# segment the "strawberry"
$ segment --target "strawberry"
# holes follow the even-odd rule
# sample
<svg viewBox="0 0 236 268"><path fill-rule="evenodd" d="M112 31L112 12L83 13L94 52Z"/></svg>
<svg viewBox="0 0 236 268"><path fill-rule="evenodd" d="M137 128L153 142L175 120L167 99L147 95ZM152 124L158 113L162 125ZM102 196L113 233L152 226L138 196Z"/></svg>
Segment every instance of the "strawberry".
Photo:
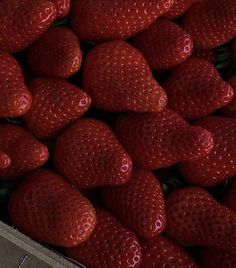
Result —
<svg viewBox="0 0 236 268"><path fill-rule="evenodd" d="M18 63L13 56L8 53L4 51L0 50L0 117L16 117L21 116L26 113L29 109L31 105L32 101L32 97L24 82L24 79L22 71Z"/></svg>
<svg viewBox="0 0 236 268"><path fill-rule="evenodd" d="M14 52L22 50L26 48L43 34L49 26L53 23L56 18L57 12L56 6L50 1L44 0L2 0L0 3L0 49L6 50L10 52Z"/></svg>
<svg viewBox="0 0 236 268"><path fill-rule="evenodd" d="M194 4L188 11L184 17L183 27L192 37L194 42L194 46L200 48L205 49L209 49L214 48L220 46L234 38L236 34L236 0L208 0L206 1L200 1Z"/></svg>
<svg viewBox="0 0 236 268"><path fill-rule="evenodd" d="M159 234L165 229L165 218L164 201L163 192L160 184L152 172L145 170L134 168L131 179L128 183L121 186L103 188L103 199L106 206L110 209L113 214L117 216L126 227L134 231L137 235L148 238Z"/></svg>
<svg viewBox="0 0 236 268"><path fill-rule="evenodd" d="M148 169L157 169L169 166L181 161L197 159L209 154L213 146L213 139L211 133L201 127L195 126L191 126L178 115L169 109L166 109L161 112L154 114L130 114L125 116L118 122L116 131L120 141L124 147L138 166Z"/></svg>
<svg viewBox="0 0 236 268"><path fill-rule="evenodd" d="M96 268L100 267L105 268L121 268L140 267L141 263L141 248L139 243L137 239L134 234L122 226L112 215L105 211L101 209L96 209L97 219L97 223L95 228L93 232L86 242L76 247L65 249L67 255L77 261L81 262L89 268Z"/></svg>
<svg viewBox="0 0 236 268"><path fill-rule="evenodd" d="M70 6L71 4L70 1L72 0L49 0L51 1L56 5L57 9L57 18L61 18L66 16L66 14L67 16L70 10Z"/></svg>
<svg viewBox="0 0 236 268"><path fill-rule="evenodd" d="M231 209L232 210L236 212L236 177L234 177L230 182L229 184L227 193L224 199L224 205Z"/></svg>
<svg viewBox="0 0 236 268"><path fill-rule="evenodd" d="M0 170L5 168L9 166L11 162L11 161L8 155L1 151L0 152Z"/></svg>
<svg viewBox="0 0 236 268"><path fill-rule="evenodd" d="M93 231L96 221L95 211L89 201L84 197L74 188L66 182L60 176L53 172L48 170L40 170L40 169L28 175L28 176L12 195L9 206L9 211L10 217L14 225L21 231L36 240L59 246L68 247L76 246L85 241Z"/></svg>
<svg viewBox="0 0 236 268"><path fill-rule="evenodd" d="M235 75L231 77L228 82L232 87L234 90L234 94L235 92L233 100L225 107L222 110L224 115L229 117L236 118L236 75Z"/></svg>
<svg viewBox="0 0 236 268"><path fill-rule="evenodd" d="M29 112L24 116L24 120L29 130L41 139L52 139L58 136L59 133L67 126L80 117L87 111L91 104L91 100L87 93L83 92L77 87L63 80L50 78L38 78L30 82L29 87L33 95L33 101L32 106Z"/></svg>
<svg viewBox="0 0 236 268"><path fill-rule="evenodd" d="M201 245L202 246L217 248L223 250L235 250L236 246L236 214L216 201L207 191L199 187L188 187L184 188L178 189L171 193L166 202L167 231L168 235L181 244L193 246Z"/></svg>
<svg viewBox="0 0 236 268"><path fill-rule="evenodd" d="M80 68L82 61L82 53L79 41L77 37L70 29L63 27L59 27L50 29L30 48L28 56L28 61L32 71L37 74L55 77L63 78L67 78L76 73Z"/></svg>
<svg viewBox="0 0 236 268"><path fill-rule="evenodd" d="M23 175L28 172L41 166L47 161L48 157L48 151L47 147L38 141L27 131L23 128L17 125L9 124L0 124L0 150L6 153L11 161L6 169L0 170L0 180L8 180L15 179Z"/></svg>
<svg viewBox="0 0 236 268"><path fill-rule="evenodd" d="M72 27L76 33L78 33L79 37L84 40L97 41L116 39L125 39L146 28L154 22L159 17L165 13L173 4L174 0L135 0L126 2L122 0L111 1L107 0L97 1L99 0L76 0L72 6L72 16L71 21Z"/></svg>
<svg viewBox="0 0 236 268"><path fill-rule="evenodd" d="M142 267L145 268L196 268L198 267L195 263L193 259L179 246L170 240L162 236L158 236L148 240L142 240L141 243L143 256Z"/></svg>
<svg viewBox="0 0 236 268"><path fill-rule="evenodd" d="M138 34L134 38L134 44L144 55L148 61L151 67L158 70L162 70L169 69L179 64L187 59L192 53L193 45L190 35L185 32L182 28L173 22L167 19L163 18L159 19L154 23L146 30Z"/></svg>
<svg viewBox="0 0 236 268"><path fill-rule="evenodd" d="M186 180L192 184L196 184L205 187L211 187L216 185L235 175L236 175L236 119L232 119L221 117L213 116L209 116L195 123L196 126L202 127L206 129L212 133L214 138L214 147L210 154L198 160L194 161L188 161L180 164L180 170L183 176Z"/></svg>
<svg viewBox="0 0 236 268"><path fill-rule="evenodd" d="M212 49L203 49L195 48L194 47L192 56L196 58L204 59L214 64L216 61L216 54L214 50Z"/></svg>
<svg viewBox="0 0 236 268"><path fill-rule="evenodd" d="M180 65L173 70L169 78L164 82L163 87L167 93L169 106L185 118L190 119L196 119L212 113L217 109L226 105L232 100L234 94L233 89L228 83L224 82L214 65L202 59L191 58Z"/></svg>
<svg viewBox="0 0 236 268"><path fill-rule="evenodd" d="M88 118L86 119L81 119L63 132L57 141L55 149L54 161L57 168L70 182L81 188L91 188L106 185L119 185L125 183L130 179L132 167L132 163L130 157L121 146L110 128L104 123L100 121Z"/></svg>
<svg viewBox="0 0 236 268"><path fill-rule="evenodd" d="M167 103L166 94L157 82L153 76L149 66L141 53L129 44L124 41L119 40L104 43L95 47L86 57L83 69L83 87L88 91L92 98L93 104L98 108L112 112L125 111L148 112L155 112L159 111L165 107Z"/></svg>

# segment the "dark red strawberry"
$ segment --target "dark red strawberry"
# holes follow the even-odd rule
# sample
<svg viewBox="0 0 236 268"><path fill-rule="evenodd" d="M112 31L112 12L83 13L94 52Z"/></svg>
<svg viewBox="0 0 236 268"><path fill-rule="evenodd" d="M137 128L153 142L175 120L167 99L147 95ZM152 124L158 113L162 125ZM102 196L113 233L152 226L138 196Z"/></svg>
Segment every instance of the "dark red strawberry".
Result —
<svg viewBox="0 0 236 268"><path fill-rule="evenodd" d="M74 259L82 263L89 268L96 268L100 267L105 268L129 268L133 267L135 268L140 267L141 263L141 248L137 239L134 234L122 226L113 216L101 209L96 209L97 219L97 223L95 228L89 239L80 245L76 247L72 248L67 248L66 252L69 257Z"/></svg>
<svg viewBox="0 0 236 268"><path fill-rule="evenodd" d="M183 24L184 28L192 37L194 42L194 46L199 48L206 49L214 48L226 43L235 37L236 33L236 0L208 0L206 1L200 1L194 4L185 15Z"/></svg>
<svg viewBox="0 0 236 268"><path fill-rule="evenodd" d="M54 158L57 169L72 183L81 188L90 188L105 185L119 185L125 183L130 179L132 167L132 163L130 157L121 146L111 129L104 123L100 121L88 118L80 120L69 128L65 130L59 138L56 144Z"/></svg>
<svg viewBox="0 0 236 268"><path fill-rule="evenodd" d="M18 51L22 50L26 48L43 34L49 26L53 23L56 18L57 14L57 10L55 5L51 1L45 0L2 0L0 3L0 49L6 50L12 52Z"/></svg>
<svg viewBox="0 0 236 268"><path fill-rule="evenodd" d="M213 139L211 133L201 127L191 126L178 115L169 109L166 109L161 112L154 114L130 114L123 117L117 125L117 134L120 141L124 147L138 166L148 169L157 169L169 166L181 161L197 159L207 155L212 150L213 144Z"/></svg>
<svg viewBox="0 0 236 268"><path fill-rule="evenodd" d="M236 75L235 75L231 77L228 82L230 84L234 90L234 97L232 101L225 107L223 109L223 113L224 115L229 117L236 118Z"/></svg>
<svg viewBox="0 0 236 268"><path fill-rule="evenodd" d="M229 184L228 189L228 190L224 199L224 205L231 209L232 210L236 212L236 177L235 177L233 178L232 178Z"/></svg>
<svg viewBox="0 0 236 268"><path fill-rule="evenodd" d="M24 116L24 120L29 130L35 134L38 137L42 139L52 139L58 136L59 133L67 126L80 117L87 111L91 104L91 100L87 93L83 92L77 87L63 80L50 78L38 78L30 82L29 87L33 95L33 102L30 111Z"/></svg>
<svg viewBox="0 0 236 268"><path fill-rule="evenodd" d="M57 9L57 17L59 18L64 17L69 13L70 7L70 3L71 5L70 1L72 0L50 0L56 5Z"/></svg>
<svg viewBox="0 0 236 268"><path fill-rule="evenodd" d="M196 184L205 187L211 187L216 185L235 175L236 175L236 119L231 119L222 117L210 116L196 122L196 126L199 126L205 128L213 134L214 142L214 147L210 154L198 160L194 161L188 161L180 164L180 170L183 176L186 180L192 184Z"/></svg>
<svg viewBox="0 0 236 268"><path fill-rule="evenodd" d="M30 107L32 102L32 98L31 94L25 85L22 71L18 63L13 56L6 52L0 50L0 117L17 117L21 116L27 112Z"/></svg>
<svg viewBox="0 0 236 268"><path fill-rule="evenodd" d="M217 109L226 105L233 99L234 92L232 87L228 83L224 82L214 65L205 60L201 59L191 58L186 61L174 69L169 77L163 86L167 93L169 106L185 118L190 119L196 119L212 113Z"/></svg>
<svg viewBox="0 0 236 268"><path fill-rule="evenodd" d="M119 41L110 41L97 46L89 53L85 60L83 71L83 88L87 90L91 96L94 105L98 108L105 110L114 112L121 111L152 112L156 112L164 108L167 103L166 94L152 75L152 73L148 64L141 53L125 41Z"/></svg>
<svg viewBox="0 0 236 268"><path fill-rule="evenodd" d="M165 215L163 191L159 182L152 172L145 170L134 168L131 179L128 183L121 186L103 188L103 199L106 206L115 216L117 216L126 227L134 231L137 235L148 238L159 234L165 229Z"/></svg>
<svg viewBox="0 0 236 268"><path fill-rule="evenodd" d="M9 124L2 124L0 127L0 150L7 154L10 159L10 165L0 171L0 180L8 180L15 179L23 175L28 172L37 168L43 165L47 161L48 157L48 151L47 147L38 141L27 131L23 128L17 125Z"/></svg>
<svg viewBox="0 0 236 268"><path fill-rule="evenodd" d="M80 68L82 60L82 52L80 48L80 44L78 39L76 35L69 29L64 27L59 27L50 29L30 48L28 56L28 61L32 71L37 74L55 77L63 78L67 78L76 73Z"/></svg>
<svg viewBox="0 0 236 268"><path fill-rule="evenodd" d="M185 32L182 28L173 22L167 19L163 18L164 19L159 19L154 23L146 30L138 34L134 38L134 45L142 52L149 63L151 67L156 69L161 70L169 69L179 64L187 59L192 53L193 45L190 35Z"/></svg>
<svg viewBox="0 0 236 268"><path fill-rule="evenodd" d="M1 151L0 152L0 170L5 168L9 166L11 162L11 161L8 155Z"/></svg>
<svg viewBox="0 0 236 268"><path fill-rule="evenodd" d="M21 231L34 239L59 246L68 247L76 246L88 239L94 228L95 227L96 219L95 211L89 201L84 197L74 188L66 182L58 175L54 172L42 169L28 175L24 182L17 189L12 195L9 206L9 211L10 217L14 225Z"/></svg>
<svg viewBox="0 0 236 268"><path fill-rule="evenodd" d="M76 0L72 6L72 27L82 40L98 41L116 39L125 39L146 28L154 22L159 17L169 10L172 5L174 0L135 0L131 1L115 0L117 1L104 0L100 1L96 0Z"/></svg>
<svg viewBox="0 0 236 268"><path fill-rule="evenodd" d="M212 49L203 49L195 48L194 47L192 56L196 58L204 59L212 63L215 63L216 59L216 54L214 50Z"/></svg>
<svg viewBox="0 0 236 268"><path fill-rule="evenodd" d="M171 193L167 200L166 205L167 226L166 230L169 236L170 236L179 243L185 245L197 246L198 245L216 248L223 250L236 250L236 214L216 201L208 192L201 188L197 187L188 187L186 188L178 189Z"/></svg>
<svg viewBox="0 0 236 268"><path fill-rule="evenodd" d="M196 268L198 267L195 263L193 259L179 246L170 240L162 236L158 236L148 240L142 240L141 242L143 259L142 263L142 267L145 268Z"/></svg>

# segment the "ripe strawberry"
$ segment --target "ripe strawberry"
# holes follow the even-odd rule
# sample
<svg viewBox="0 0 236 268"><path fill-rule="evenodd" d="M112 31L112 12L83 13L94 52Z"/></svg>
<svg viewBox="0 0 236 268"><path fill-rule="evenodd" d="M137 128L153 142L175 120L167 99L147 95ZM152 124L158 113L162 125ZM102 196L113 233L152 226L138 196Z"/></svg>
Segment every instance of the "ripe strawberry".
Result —
<svg viewBox="0 0 236 268"><path fill-rule="evenodd" d="M125 183L130 179L132 167L132 163L130 157L121 146L110 128L104 123L100 121L87 118L89 119L82 119L63 132L56 143L54 161L55 159L55 164L59 171L72 183L81 188L91 188L106 185L119 185Z"/></svg>
<svg viewBox="0 0 236 268"><path fill-rule="evenodd" d="M69 29L64 27L59 27L50 29L30 48L28 56L28 61L32 71L37 74L55 77L63 78L67 78L76 73L80 68L82 61L82 52L80 48L80 44L78 39L76 35Z"/></svg>
<svg viewBox="0 0 236 268"><path fill-rule="evenodd" d="M148 240L142 240L141 244L143 257L142 266L144 268L196 268L198 267L195 263L193 259L179 246L170 240L162 236L158 236Z"/></svg>
<svg viewBox="0 0 236 268"><path fill-rule="evenodd" d="M57 18L61 18L66 16L69 13L70 9L70 0L49 0L51 1L56 5L57 9Z"/></svg>
<svg viewBox="0 0 236 268"><path fill-rule="evenodd" d="M236 212L236 177L234 177L230 182L228 187L228 191L224 199L224 205L226 206L232 210Z"/></svg>
<svg viewBox="0 0 236 268"><path fill-rule="evenodd" d="M224 82L214 65L202 59L191 58L174 69L171 75L164 84L163 86L167 93L169 106L185 118L190 119L195 119L212 113L217 109L226 105L232 100L234 94L233 89L230 85Z"/></svg>
<svg viewBox="0 0 236 268"><path fill-rule="evenodd" d="M236 120L222 117L210 116L196 122L196 125L202 127L206 129L212 133L214 138L214 147L210 154L198 160L194 161L188 161L180 164L180 170L183 176L186 180L192 184L196 184L205 187L211 187L216 185L235 175L236 175Z"/></svg>
<svg viewBox="0 0 236 268"><path fill-rule="evenodd" d="M186 188L178 189L171 193L166 202L167 229L166 230L169 236L170 236L180 244L195 246L199 245L209 247L217 248L223 250L236 250L236 214L216 201L208 192L201 188L197 187L188 187Z"/></svg>
<svg viewBox="0 0 236 268"><path fill-rule="evenodd" d="M69 125L78 118L82 116L88 109L91 103L91 100L87 93L83 92L77 87L63 80L50 78L38 78L30 82L29 87L33 95L33 102L30 111L23 117L29 130L35 134L38 137L42 139L52 139L58 136L58 135L65 127Z"/></svg>
<svg viewBox="0 0 236 268"><path fill-rule="evenodd" d="M103 199L105 204L115 216L117 216L126 227L134 231L137 235L148 238L159 234L165 229L165 217L164 200L163 191L159 182L152 172L136 168L134 168L131 179L128 183L121 186L103 188Z"/></svg>
<svg viewBox="0 0 236 268"><path fill-rule="evenodd" d="M228 82L232 87L234 90L234 94L235 92L233 100L225 107L223 109L223 113L224 115L229 117L236 118L236 75L235 75L231 77Z"/></svg>
<svg viewBox="0 0 236 268"><path fill-rule="evenodd" d="M163 18L159 19L154 23L146 30L136 35L134 39L134 44L144 55L149 63L151 67L156 69L161 70L169 69L179 64L187 59L192 53L193 45L190 35L185 32L182 28L173 22L167 19Z"/></svg>
<svg viewBox="0 0 236 268"><path fill-rule="evenodd" d="M192 56L196 58L203 59L207 60L208 61L211 63L215 63L216 59L216 54L214 50L212 49L203 49L195 48L194 47Z"/></svg>
<svg viewBox="0 0 236 268"><path fill-rule="evenodd" d="M56 6L50 1L46 0L2 0L0 3L0 49L6 50L12 52L20 51L26 48L43 34L49 26L53 23L56 18L57 12Z"/></svg>
<svg viewBox="0 0 236 268"><path fill-rule="evenodd" d="M26 113L29 109L32 101L32 97L29 91L25 85L22 71L18 63L13 56L6 52L0 50L0 117L16 117L21 116Z"/></svg>
<svg viewBox="0 0 236 268"><path fill-rule="evenodd" d="M184 28L192 37L194 42L194 46L200 48L205 49L209 49L217 47L229 41L235 37L236 33L236 0L208 0L206 1L200 1L194 4L185 15L183 24Z"/></svg>
<svg viewBox="0 0 236 268"><path fill-rule="evenodd" d="M9 165L4 169L0 170L0 179L4 180L8 180L15 179L23 175L28 172L37 168L42 165L47 161L48 157L48 151L47 147L38 141L27 131L21 127L17 125L9 124L2 124L0 127L0 150L7 154L11 161Z"/></svg>
<svg viewBox="0 0 236 268"><path fill-rule="evenodd" d="M96 0L76 0L72 6L72 27L82 40L98 41L116 39L125 39L146 28L154 22L159 17L165 13L172 5L174 0L137 0L126 2L122 0L111 1L107 0L100 1Z"/></svg>
<svg viewBox="0 0 236 268"><path fill-rule="evenodd" d="M104 43L95 47L88 55L85 60L83 71L83 87L88 91L92 98L93 104L98 108L105 110L114 112L123 111L150 112L156 112L164 108L167 103L166 94L153 77L149 66L141 53L133 47L124 41L118 40Z"/></svg>
<svg viewBox="0 0 236 268"><path fill-rule="evenodd" d="M11 162L11 161L8 155L1 151L0 152L0 170L5 168L9 166Z"/></svg>
<svg viewBox="0 0 236 268"><path fill-rule="evenodd" d="M89 268L96 268L100 267L105 268L121 268L140 267L141 263L141 248L137 239L134 234L125 228L111 215L107 212L98 208L96 211L97 217L97 223L95 228L89 239L82 244L76 247L66 249L66 252L69 257L81 262Z"/></svg>
<svg viewBox="0 0 236 268"><path fill-rule="evenodd" d="M41 169L29 174L25 180L12 195L9 206L9 211L10 217L14 225L21 231L34 239L59 246L68 247L76 246L85 241L93 231L96 221L95 211L89 201L84 197L73 187L63 180L63 178L51 171Z"/></svg>
<svg viewBox="0 0 236 268"><path fill-rule="evenodd" d="M181 161L197 159L209 154L213 146L213 139L211 133L201 127L191 126L178 115L169 109L166 109L161 112L154 114L130 114L121 119L117 126L117 134L119 139L134 161L139 166L148 169L157 169L169 166Z"/></svg>

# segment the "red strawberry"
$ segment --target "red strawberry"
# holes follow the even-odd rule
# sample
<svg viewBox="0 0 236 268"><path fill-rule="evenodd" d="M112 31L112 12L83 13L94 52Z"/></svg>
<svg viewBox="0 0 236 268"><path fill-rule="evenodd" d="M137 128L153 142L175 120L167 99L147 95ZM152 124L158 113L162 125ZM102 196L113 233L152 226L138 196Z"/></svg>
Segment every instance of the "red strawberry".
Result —
<svg viewBox="0 0 236 268"><path fill-rule="evenodd" d="M232 210L236 212L236 177L234 177L230 182L228 187L228 191L225 197L224 201L224 205L226 206Z"/></svg>
<svg viewBox="0 0 236 268"><path fill-rule="evenodd" d="M173 22L167 19L163 18L164 19L159 19L146 30L136 35L134 39L134 44L144 55L148 61L151 67L156 69L161 70L169 69L179 64L187 59L191 55L193 47L192 41L190 35L185 32L182 28Z"/></svg>
<svg viewBox="0 0 236 268"><path fill-rule="evenodd" d="M0 152L0 170L5 168L9 166L11 162L11 161L8 155L1 151Z"/></svg>
<svg viewBox="0 0 236 268"><path fill-rule="evenodd" d="M167 230L168 235L175 239L178 243L188 245L195 246L199 245L203 246L216 248L224 250L235 250L236 246L236 214L216 201L208 192L201 188L197 187L188 187L186 188L178 189L171 193L167 200L166 205L167 227L166 232Z"/></svg>
<svg viewBox="0 0 236 268"><path fill-rule="evenodd" d="M44 0L2 0L0 3L0 49L6 50L12 52L18 51L22 50L26 48L43 34L49 26L53 23L56 18L57 12L56 6L50 1Z"/></svg>
<svg viewBox="0 0 236 268"><path fill-rule="evenodd" d="M63 80L58 79L46 78L39 78L32 81L29 85L29 87L33 95L33 101L32 106L30 110L24 117L27 126L31 132L32 132L38 137L42 139L49 139L57 137L60 132L63 129L85 113L89 107L91 102L90 98L87 93L83 92L77 87Z"/></svg>
<svg viewBox="0 0 236 268"><path fill-rule="evenodd" d="M188 161L180 164L180 169L183 176L186 180L192 184L196 184L205 187L211 187L218 184L235 175L236 175L236 119L231 119L222 117L210 116L196 122L196 125L205 128L213 134L214 142L214 147L210 154L198 160L194 161Z"/></svg>
<svg viewBox="0 0 236 268"><path fill-rule="evenodd" d="M76 247L66 249L66 252L69 257L81 262L89 268L123 268L140 267L141 263L141 248L137 239L134 234L122 226L113 216L101 209L96 209L97 219L97 223L95 228L89 239L82 244Z"/></svg>
<svg viewBox="0 0 236 268"><path fill-rule="evenodd" d="M217 109L226 105L232 100L234 93L231 86L223 81L216 68L210 63L202 59L191 58L174 69L171 75L164 84L163 86L167 93L169 106L185 118L190 119L199 118L212 113Z"/></svg>
<svg viewBox="0 0 236 268"><path fill-rule="evenodd" d="M178 115L169 109L165 109L164 111L154 114L130 114L121 119L117 126L117 133L121 143L131 156L134 162L139 166L148 169L156 169L169 166L181 161L197 159L209 154L213 146L213 139L211 133L201 127L191 126Z"/></svg>
<svg viewBox="0 0 236 268"><path fill-rule="evenodd" d="M132 167L132 163L130 157L121 146L110 128L104 123L100 121L92 119L81 119L69 128L65 130L59 138L56 144L54 160L57 168L71 183L75 184L81 188L90 188L105 185L119 185L125 183L130 179Z"/></svg>
<svg viewBox="0 0 236 268"><path fill-rule="evenodd" d="M160 184L152 172L136 168L134 168L131 179L128 183L121 186L103 188L103 199L106 206L110 209L113 214L117 216L126 227L134 231L137 235L148 238L155 236L161 233L165 227L165 218L164 201L163 192Z"/></svg>
<svg viewBox="0 0 236 268"><path fill-rule="evenodd" d="M88 91L92 98L93 104L98 108L113 112L122 111L153 112L156 112L164 108L167 103L166 94L153 77L149 66L141 53L133 47L124 41L110 41L97 46L88 54L85 61L83 71L83 87Z"/></svg>
<svg viewBox="0 0 236 268"><path fill-rule="evenodd" d="M80 48L80 44L78 39L76 35L69 29L64 27L59 27L50 29L30 48L28 56L28 61L32 71L37 74L55 77L64 78L68 78L79 70L81 65L82 59L82 52Z"/></svg>
<svg viewBox="0 0 236 268"><path fill-rule="evenodd" d="M17 189L12 195L9 206L9 214L14 225L21 231L34 239L59 246L68 247L76 246L85 241L93 231L96 221L95 211L89 201L84 197L73 187L63 180L64 179L52 171L44 170L38 170L33 173L29 174L24 182Z"/></svg>
<svg viewBox="0 0 236 268"><path fill-rule="evenodd" d="M23 175L28 172L41 166L47 161L48 157L48 151L47 147L35 139L31 134L21 127L17 125L9 124L2 124L0 127L0 150L7 154L11 161L10 165L4 169L0 171L0 179L7 180L15 179Z"/></svg>
<svg viewBox="0 0 236 268"><path fill-rule="evenodd" d="M16 117L21 116L26 113L29 109L32 101L32 97L28 89L26 88L22 71L18 63L13 56L6 52L0 50L0 117Z"/></svg>
<svg viewBox="0 0 236 268"><path fill-rule="evenodd" d="M57 17L60 18L64 17L69 13L70 7L70 0L50 0L56 5L57 9L57 15L58 13Z"/></svg>
<svg viewBox="0 0 236 268"><path fill-rule="evenodd" d="M215 63L216 59L216 54L214 50L212 49L203 49L195 48L194 47L192 56L196 58L204 59L212 63Z"/></svg>
<svg viewBox="0 0 236 268"><path fill-rule="evenodd" d="M196 268L198 267L195 263L193 259L179 246L170 240L162 236L158 236L149 240L143 240L141 243L143 256L142 267L145 268Z"/></svg>
<svg viewBox="0 0 236 268"><path fill-rule="evenodd" d="M223 114L226 116L236 118L236 75L235 75L231 77L228 82L232 87L234 90L234 98L227 106L223 108Z"/></svg>
<svg viewBox="0 0 236 268"><path fill-rule="evenodd" d="M183 24L184 28L192 37L194 42L194 46L199 48L206 49L214 48L226 43L235 37L236 33L236 0L208 0L206 1L201 1L194 4L185 15Z"/></svg>
<svg viewBox="0 0 236 268"><path fill-rule="evenodd" d="M116 39L125 39L146 28L154 22L159 17L167 11L172 5L174 0L135 0L131 1L115 0L117 1L104 0L100 1L96 0L76 0L72 8L72 27L82 40L98 41Z"/></svg>

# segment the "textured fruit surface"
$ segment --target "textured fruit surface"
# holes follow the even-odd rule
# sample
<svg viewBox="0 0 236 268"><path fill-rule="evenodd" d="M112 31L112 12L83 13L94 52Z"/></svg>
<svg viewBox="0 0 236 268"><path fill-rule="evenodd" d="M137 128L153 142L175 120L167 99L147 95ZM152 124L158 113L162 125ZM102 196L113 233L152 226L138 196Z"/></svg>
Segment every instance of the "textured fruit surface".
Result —
<svg viewBox="0 0 236 268"><path fill-rule="evenodd" d="M163 85L163 87L167 93L168 99L168 105L186 119L196 119L212 113L217 109L226 105L233 99L234 92L232 87L227 83L223 81L216 68L210 63L202 59L191 58L186 61L174 69L168 79Z"/></svg>
<svg viewBox="0 0 236 268"><path fill-rule="evenodd" d="M28 61L32 71L37 74L54 77L67 78L76 73L80 68L82 60L82 52L80 48L80 44L78 39L76 35L69 29L64 27L59 27L50 29L30 48L28 56Z"/></svg>
<svg viewBox="0 0 236 268"><path fill-rule="evenodd" d="M54 161L58 170L71 182L79 187L84 188L98 187L104 185L119 185L125 183L130 179L132 168L132 163L130 157L121 146L111 129L103 122L97 120L86 118L88 119L81 119L69 128L64 131L57 141L55 149Z"/></svg>
<svg viewBox="0 0 236 268"><path fill-rule="evenodd" d="M60 246L67 247L76 246L85 241L93 231L96 221L95 211L89 201L77 190L64 181L62 177L51 171L41 169L29 174L25 180L12 195L9 206L9 213L13 223L19 230L37 240Z"/></svg>
<svg viewBox="0 0 236 268"><path fill-rule="evenodd" d="M110 268L112 267L117 268L123 268L140 267L141 263L141 248L137 239L134 234L125 228L110 214L100 209L96 209L97 219L97 223L95 228L89 239L82 244L76 247L66 249L66 252L69 257L81 262L89 268L99 268L97 267Z"/></svg>
<svg viewBox="0 0 236 268"><path fill-rule="evenodd" d="M82 116L86 112L90 106L91 100L87 93L84 92L79 88L71 84L66 81L60 79L46 78L37 78L39 79L32 80L29 84L29 89L31 90L33 97L33 102L30 111L24 116L24 120L26 123L28 129L32 132L38 137L42 139L51 139L57 137L60 132L78 118Z"/></svg>
<svg viewBox="0 0 236 268"><path fill-rule="evenodd" d="M116 1L104 0L100 1L96 0L76 0L72 6L72 14L71 23L74 30L82 40L98 41L116 39L125 39L146 28L169 9L173 3L173 0L135 0L131 1L117 0Z"/></svg>
<svg viewBox="0 0 236 268"><path fill-rule="evenodd" d="M231 209L232 210L236 212L236 177L235 177L230 181L226 195L224 199L224 205Z"/></svg>
<svg viewBox="0 0 236 268"><path fill-rule="evenodd" d="M174 19L181 16L182 15L189 9L191 5L200 0L174 0L174 4L171 7L165 14L164 16L170 19Z"/></svg>
<svg viewBox="0 0 236 268"><path fill-rule="evenodd" d="M214 146L212 150L209 155L198 160L194 161L188 161L180 164L180 170L183 176L188 182L206 187L210 187L219 184L232 176L236 175L236 119L232 119L223 117L210 116L198 121L195 125L205 128L213 134L214 142Z"/></svg>
<svg viewBox="0 0 236 268"><path fill-rule="evenodd" d="M113 112L124 111L149 112L156 112L164 108L167 103L166 94L154 78L146 60L141 53L125 41L119 41L114 41L106 42L95 47L86 57L83 69L83 88L88 91L92 98L94 107Z"/></svg>
<svg viewBox="0 0 236 268"><path fill-rule="evenodd" d="M9 166L11 161L8 155L1 151L0 152L0 170L5 168Z"/></svg>
<svg viewBox="0 0 236 268"><path fill-rule="evenodd" d="M103 188L103 199L106 206L126 227L134 231L134 233L140 236L149 238L159 234L165 229L165 212L163 191L159 182L152 172L136 168L132 171L131 181L121 186Z"/></svg>
<svg viewBox="0 0 236 268"><path fill-rule="evenodd" d="M216 248L223 250L235 250L236 246L236 214L216 201L208 192L201 188L197 187L188 187L186 188L178 189L171 193L166 202L167 231L168 235L181 244L186 245L198 245Z"/></svg>
<svg viewBox="0 0 236 268"><path fill-rule="evenodd" d="M57 11L56 7L51 1L43 0L2 0L0 3L0 49L6 50L12 52L20 51L28 47L32 43L40 37L54 21L56 19Z"/></svg>
<svg viewBox="0 0 236 268"><path fill-rule="evenodd" d="M56 5L57 11L57 18L65 17L69 12L70 8L71 0L50 0Z"/></svg>
<svg viewBox="0 0 236 268"><path fill-rule="evenodd" d="M224 115L229 117L236 118L236 75L235 75L231 77L228 82L230 84L234 90L234 97L232 101L225 107L223 109L223 113Z"/></svg>
<svg viewBox="0 0 236 268"><path fill-rule="evenodd" d="M213 49L203 49L195 48L194 47L192 56L196 58L204 59L210 62L211 63L215 63L217 54Z"/></svg>
<svg viewBox="0 0 236 268"><path fill-rule="evenodd" d="M161 112L154 114L130 114L123 117L118 123L116 132L120 141L131 157L135 164L141 167L149 169L156 169L169 166L181 161L197 159L209 154L213 146L213 138L210 132L200 127L191 126L178 115L170 109L166 109Z"/></svg>

